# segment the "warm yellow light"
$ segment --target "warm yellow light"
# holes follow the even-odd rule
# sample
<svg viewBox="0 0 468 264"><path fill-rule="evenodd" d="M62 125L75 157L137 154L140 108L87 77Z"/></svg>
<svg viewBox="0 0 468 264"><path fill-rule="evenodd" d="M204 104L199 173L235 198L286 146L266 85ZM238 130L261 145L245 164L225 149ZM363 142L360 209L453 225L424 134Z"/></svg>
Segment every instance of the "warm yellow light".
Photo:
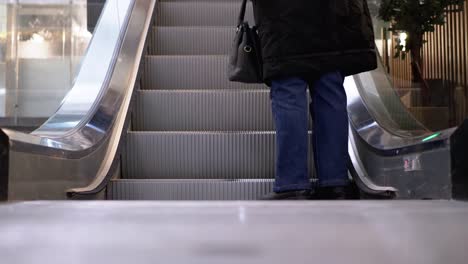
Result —
<svg viewBox="0 0 468 264"><path fill-rule="evenodd" d="M401 32L400 34L399 32L399 37L398 37L400 41L400 45L403 46L403 51L407 50L406 49L406 46L408 35L406 32Z"/></svg>
<svg viewBox="0 0 468 264"><path fill-rule="evenodd" d="M405 41L406 41L406 40L408 36L409 35L405 32L401 32L399 35L400 40Z"/></svg>
<svg viewBox="0 0 468 264"><path fill-rule="evenodd" d="M43 43L45 40L45 38L39 34L35 33L34 33L31 38L30 40L33 42L39 43Z"/></svg>

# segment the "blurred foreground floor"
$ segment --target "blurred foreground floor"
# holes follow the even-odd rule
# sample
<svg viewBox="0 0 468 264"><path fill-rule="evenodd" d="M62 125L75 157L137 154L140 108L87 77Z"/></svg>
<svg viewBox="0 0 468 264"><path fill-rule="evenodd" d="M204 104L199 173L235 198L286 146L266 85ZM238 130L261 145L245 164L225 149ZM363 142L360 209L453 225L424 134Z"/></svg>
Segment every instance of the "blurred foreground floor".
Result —
<svg viewBox="0 0 468 264"><path fill-rule="evenodd" d="M27 202L0 204L0 264L29 263L66 264L85 263L119 264L148 263L255 263L259 264L268 263L357 263L361 264L376 263L418 263L431 264L468 263L468 203L443 201L367 201L333 202L116 202L99 201L95 202Z"/></svg>

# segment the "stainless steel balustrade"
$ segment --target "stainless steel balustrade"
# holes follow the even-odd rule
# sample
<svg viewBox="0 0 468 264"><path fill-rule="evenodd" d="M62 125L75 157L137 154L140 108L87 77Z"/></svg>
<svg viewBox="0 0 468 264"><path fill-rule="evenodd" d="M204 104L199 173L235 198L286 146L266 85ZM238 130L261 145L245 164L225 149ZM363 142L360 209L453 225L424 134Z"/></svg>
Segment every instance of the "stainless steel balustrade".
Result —
<svg viewBox="0 0 468 264"><path fill-rule="evenodd" d="M363 73L346 79L345 86L348 98L348 108L350 120L349 153L356 174L371 191L377 193L386 193L397 192L398 198L416 198L447 199L452 198L451 186L450 137L457 128L454 128L436 132L428 130L409 114L399 98L379 60L379 68L375 71Z"/></svg>
<svg viewBox="0 0 468 264"><path fill-rule="evenodd" d="M58 110L45 124L30 134L26 134L11 130L2 130L3 140L9 143L4 148L6 154L1 158L8 159L9 166L0 168L0 176L8 187L8 193L0 194L3 199L61 199L66 197L66 190L73 187L90 185L95 178L107 177L114 162L127 115L136 80L141 57L143 53L147 34L151 23L155 0L120 0L118 1L107 1L99 21L79 74L73 87Z"/></svg>
<svg viewBox="0 0 468 264"><path fill-rule="evenodd" d="M416 119L402 101L396 89L394 82L379 59L379 66L377 70L360 74L346 79L345 87L348 97L348 110L351 124L349 142L349 152L355 176L367 183L365 186L378 193L397 191L397 198L416 198L447 199L455 197L452 184L453 170L451 147L452 136L456 128L447 129L442 131L430 131ZM383 24L377 13L381 1L369 2L376 27L377 40L381 38L379 28Z"/></svg>
<svg viewBox="0 0 468 264"><path fill-rule="evenodd" d="M389 154L399 154L400 150L404 148L408 151L416 146L420 146L423 143L430 145L447 139L453 133L454 128L438 132L438 136L428 140L423 140L436 133L427 129L411 116L392 87L390 82L387 78L385 71L379 60L379 68L375 71L363 73L346 79L345 86L348 98L348 106L350 121L354 129L364 141L374 148L381 150ZM390 110L385 101L392 101L393 106ZM385 93L371 91L374 89L386 90ZM392 118L396 113L401 113L397 118Z"/></svg>

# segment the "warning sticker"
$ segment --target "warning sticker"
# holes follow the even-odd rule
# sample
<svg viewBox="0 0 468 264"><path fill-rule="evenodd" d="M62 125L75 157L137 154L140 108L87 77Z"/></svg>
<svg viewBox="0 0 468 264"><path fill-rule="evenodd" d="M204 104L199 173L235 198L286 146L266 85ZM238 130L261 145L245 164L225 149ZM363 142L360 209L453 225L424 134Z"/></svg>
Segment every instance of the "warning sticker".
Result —
<svg viewBox="0 0 468 264"><path fill-rule="evenodd" d="M419 154L408 156L403 157L404 167L405 172L417 171L422 170L421 165L420 159L420 155Z"/></svg>

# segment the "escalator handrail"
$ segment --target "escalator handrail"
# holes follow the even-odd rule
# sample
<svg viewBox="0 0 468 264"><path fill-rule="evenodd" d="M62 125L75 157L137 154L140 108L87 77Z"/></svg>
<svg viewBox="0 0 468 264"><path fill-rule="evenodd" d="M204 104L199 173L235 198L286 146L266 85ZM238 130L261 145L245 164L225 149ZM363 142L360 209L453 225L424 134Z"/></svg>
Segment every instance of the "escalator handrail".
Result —
<svg viewBox="0 0 468 264"><path fill-rule="evenodd" d="M57 111L42 125L31 133L24 133L8 129L4 129L11 143L11 150L16 151L74 159L79 159L95 149L111 129L117 107L103 105L114 90L111 83L116 64L121 53L121 47L129 18L136 0L126 0L124 1L107 1L100 17L73 87L67 94ZM120 17L118 22L116 17Z"/></svg>
<svg viewBox="0 0 468 264"><path fill-rule="evenodd" d="M367 72L348 78L345 86L348 98L348 109L350 124L353 130L356 131L360 138L369 146L372 151L384 156L390 156L406 154L418 152L425 150L447 145L450 137L457 128L452 128L437 132L437 137L430 139L427 138L436 133L429 131L422 131L419 135L403 136L398 133L394 133L391 128L384 127L381 120L378 120L374 114L369 109L362 97L364 87L362 83L363 76L371 74L370 72ZM401 109L405 111L406 109Z"/></svg>
<svg viewBox="0 0 468 264"><path fill-rule="evenodd" d="M350 128L348 140L348 167L349 171L355 182L361 191L367 194L383 197L390 198L394 198L398 191L396 188L389 186L380 186L374 183L370 178L364 166L357 150L355 139L353 133L352 128Z"/></svg>
<svg viewBox="0 0 468 264"><path fill-rule="evenodd" d="M348 111L350 127L349 138L349 168L352 176L357 184L363 192L381 197L394 197L399 190L391 186L380 186L374 183L369 176L361 159L356 140L364 142L368 149L380 156L395 156L409 154L449 146L449 140L456 128L453 128L438 132L438 136L430 139L431 132L427 131L411 136L403 136L398 133L394 133L391 128L382 126L382 124L392 123L392 120L378 120L376 116L371 111L363 98L364 89L362 80L370 79L363 75L373 74L370 72L366 72L352 77L348 77L345 82L345 87L348 99ZM395 92L392 96L398 96ZM382 70L381 66L377 71ZM404 107L402 103L399 107ZM401 110L406 111L406 109Z"/></svg>
<svg viewBox="0 0 468 264"><path fill-rule="evenodd" d="M100 46L101 52L103 48L110 49L114 48L112 60L107 64L106 75L102 83L98 84L97 90L90 94L79 93L77 84L81 76L77 76L77 82L65 99L56 114L52 117L40 128L32 133L28 134L6 129L1 130L7 139L9 156L4 159L18 158L12 152L31 154L51 160L73 160L84 163L86 158L99 152L99 164L99 168L92 172L94 181L84 189L91 190L98 179L102 181L111 173L112 166L115 162L122 135L126 126L131 101L137 82L138 72L145 47L146 40L152 20L156 0L122 0L117 1L107 1L96 28L95 34L88 49L80 74L87 71L83 67L91 65L86 60L92 60L99 65L99 58L90 58L89 55L100 56L91 50L95 45L95 41L99 38L98 34L108 34L106 26L106 16L118 16L121 23L121 28L117 41L113 43L100 43L108 47ZM87 112L78 119L74 118L73 110L82 102L83 96L94 97L94 101L86 105L87 109L80 108L80 112ZM118 5L120 11L124 8L128 8L126 13L112 14L112 6ZM79 168L86 168L88 164L79 164ZM34 168L30 167L28 173L34 174ZM6 168L10 173L16 168ZM67 127L71 120L76 123ZM22 162L9 162L16 165ZM5 169L0 167L0 172ZM75 98L78 94L81 98ZM78 173L74 171L66 173ZM84 100L89 102L90 98ZM48 166L44 162L43 166Z"/></svg>

